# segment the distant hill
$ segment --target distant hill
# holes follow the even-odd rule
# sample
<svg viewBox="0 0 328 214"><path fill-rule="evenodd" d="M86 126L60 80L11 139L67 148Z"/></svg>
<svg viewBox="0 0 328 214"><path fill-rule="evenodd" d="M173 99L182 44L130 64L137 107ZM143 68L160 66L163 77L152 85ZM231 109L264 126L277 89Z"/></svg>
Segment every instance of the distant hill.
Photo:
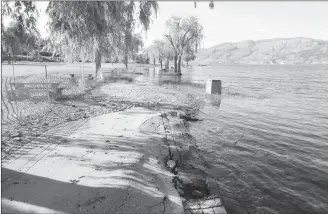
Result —
<svg viewBox="0 0 328 214"><path fill-rule="evenodd" d="M254 41L250 40L234 43L223 43L207 49L201 49L196 55L196 60L192 63L195 65L224 64L328 64L328 41L322 40L317 40L309 38L279 38L275 39Z"/></svg>

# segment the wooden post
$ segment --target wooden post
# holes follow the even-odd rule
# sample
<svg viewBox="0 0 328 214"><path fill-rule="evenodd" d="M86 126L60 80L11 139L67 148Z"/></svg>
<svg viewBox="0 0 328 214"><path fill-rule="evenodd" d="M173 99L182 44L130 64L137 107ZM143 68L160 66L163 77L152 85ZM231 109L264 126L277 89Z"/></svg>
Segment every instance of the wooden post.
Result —
<svg viewBox="0 0 328 214"><path fill-rule="evenodd" d="M50 91L51 86L50 88L49 85L48 77L47 72L47 68L45 64L45 69L46 79L48 90L48 98L49 104L51 104Z"/></svg>
<svg viewBox="0 0 328 214"><path fill-rule="evenodd" d="M15 85L15 78L14 65L14 61L12 64L13 68L13 73L14 83Z"/></svg>
<svg viewBox="0 0 328 214"><path fill-rule="evenodd" d="M84 49L82 49L82 83L81 81L82 85L82 93L84 93L85 88L84 73Z"/></svg>
<svg viewBox="0 0 328 214"><path fill-rule="evenodd" d="M47 65L45 65L45 69L46 77L47 79Z"/></svg>

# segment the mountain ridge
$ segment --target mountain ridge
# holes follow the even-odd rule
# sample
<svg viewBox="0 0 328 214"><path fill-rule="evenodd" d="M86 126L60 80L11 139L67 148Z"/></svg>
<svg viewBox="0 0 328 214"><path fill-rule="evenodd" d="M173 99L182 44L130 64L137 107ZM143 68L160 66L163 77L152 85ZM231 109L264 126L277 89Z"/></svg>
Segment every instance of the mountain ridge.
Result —
<svg viewBox="0 0 328 214"><path fill-rule="evenodd" d="M302 37L293 37L291 38L279 38L260 40L252 41L254 40L246 40L234 43L231 42L219 44L206 49L202 49L196 54L196 58L193 64L196 65L225 64L328 64L328 41Z"/></svg>

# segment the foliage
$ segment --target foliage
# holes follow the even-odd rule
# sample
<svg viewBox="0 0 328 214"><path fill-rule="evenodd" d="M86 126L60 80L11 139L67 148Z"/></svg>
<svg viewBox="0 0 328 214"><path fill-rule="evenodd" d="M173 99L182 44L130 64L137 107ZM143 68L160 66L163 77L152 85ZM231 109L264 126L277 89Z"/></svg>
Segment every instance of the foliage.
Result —
<svg viewBox="0 0 328 214"><path fill-rule="evenodd" d="M137 54L135 57L135 62L141 64L149 64L149 57L147 55L143 54Z"/></svg>
<svg viewBox="0 0 328 214"><path fill-rule="evenodd" d="M150 64L150 59L148 55L146 57L145 64Z"/></svg>
<svg viewBox="0 0 328 214"><path fill-rule="evenodd" d="M165 46L164 44L164 55L167 60L172 60L174 55L174 52L172 48L170 43L166 40L164 42Z"/></svg>
<svg viewBox="0 0 328 214"><path fill-rule="evenodd" d="M154 40L153 43L155 51L155 52L157 56L160 60L164 58L165 54L165 45L166 45L164 41L160 40Z"/></svg>
<svg viewBox="0 0 328 214"><path fill-rule="evenodd" d="M13 55L21 51L21 45L20 47L21 40L21 36L20 38L21 33L11 22L11 26L10 26L5 30L3 31L2 40L2 48L4 48L4 50L2 50L8 54Z"/></svg>
<svg viewBox="0 0 328 214"><path fill-rule="evenodd" d="M143 45L143 41L142 38L140 34L134 34L132 38L131 52L134 54L136 54L140 51L144 44Z"/></svg>
<svg viewBox="0 0 328 214"><path fill-rule="evenodd" d="M195 60L195 55L196 49L195 47L191 45L187 45L184 51L183 56L183 58L186 62L188 66L189 61Z"/></svg>
<svg viewBox="0 0 328 214"><path fill-rule="evenodd" d="M1 26L3 30L3 18L5 17L9 17L13 19L15 23L16 23L21 27L30 32L34 32L35 33L39 36L39 35L38 31L36 27L36 23L38 15L39 15L34 2L30 1L2 1L2 6L1 11L2 15Z"/></svg>
<svg viewBox="0 0 328 214"><path fill-rule="evenodd" d="M177 17L172 17L166 22L167 32L165 36L170 44L174 54L174 62L175 72L181 72L181 58L187 47L195 47L196 51L200 42L203 38L203 29L202 25L198 21L197 17L192 16L184 19Z"/></svg>
<svg viewBox="0 0 328 214"><path fill-rule="evenodd" d="M174 50L178 55L182 55L183 51L187 45L193 45L198 46L198 45L203 38L203 28L198 21L197 17L192 16L184 19L182 19L178 17L172 17L166 22L167 30L168 31L165 35Z"/></svg>
<svg viewBox="0 0 328 214"><path fill-rule="evenodd" d="M27 31L26 29L22 27L21 23L15 22L11 22L7 28L3 29L2 42L2 48L4 48L4 52L13 56L18 54L25 53L31 55L32 51L35 50L38 45L40 41L38 37L32 32Z"/></svg>
<svg viewBox="0 0 328 214"><path fill-rule="evenodd" d="M60 41L56 42L57 46L61 44L67 45L71 47L69 51L76 52L93 53L96 64L96 74L100 67L102 56L108 56L117 55L123 52L127 55L128 51L132 49L135 50L133 35L133 31L135 23L135 9L139 7L139 20L146 30L149 28L150 20L153 9L157 14L158 3L154 1L141 1L138 6L132 1L100 1L76 2L70 1L62 2L57 1L49 3L47 10L50 18L50 29L55 38L59 38Z"/></svg>
<svg viewBox="0 0 328 214"><path fill-rule="evenodd" d="M158 60L162 66L162 61L164 57L165 53L164 50L165 42L161 40L154 40L151 46L148 47L144 52L152 58L154 59L158 59Z"/></svg>
<svg viewBox="0 0 328 214"><path fill-rule="evenodd" d="M125 41L125 48L123 48L124 52L125 59L124 60L126 67L127 67L128 62L128 58L130 57L134 59L137 53L139 53L139 52L143 46L143 42L142 37L140 34L136 34L132 33L130 38L129 39Z"/></svg>

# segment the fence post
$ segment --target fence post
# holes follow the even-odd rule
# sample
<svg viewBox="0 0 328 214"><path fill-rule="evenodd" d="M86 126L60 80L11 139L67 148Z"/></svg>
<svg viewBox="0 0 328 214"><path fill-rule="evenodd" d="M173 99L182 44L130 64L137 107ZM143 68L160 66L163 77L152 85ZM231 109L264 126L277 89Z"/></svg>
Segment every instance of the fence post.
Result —
<svg viewBox="0 0 328 214"><path fill-rule="evenodd" d="M82 88L84 94L85 88L85 84L84 71L84 60L83 58L82 67Z"/></svg>
<svg viewBox="0 0 328 214"><path fill-rule="evenodd" d="M14 63L12 62L13 69L13 73L14 83L15 85L15 76L14 67Z"/></svg>
<svg viewBox="0 0 328 214"><path fill-rule="evenodd" d="M51 104L50 91L51 88L49 84L47 72L47 67L45 64L45 69L46 79L48 90L48 98L49 104Z"/></svg>
<svg viewBox="0 0 328 214"><path fill-rule="evenodd" d="M82 73L81 71L82 75L82 79L81 84L82 82L82 93L84 93L85 89L84 73L84 57L85 59L84 53L84 49L82 49L82 54L81 52L82 58Z"/></svg>
<svg viewBox="0 0 328 214"><path fill-rule="evenodd" d="M47 79L47 65L45 65L45 69L46 77Z"/></svg>

